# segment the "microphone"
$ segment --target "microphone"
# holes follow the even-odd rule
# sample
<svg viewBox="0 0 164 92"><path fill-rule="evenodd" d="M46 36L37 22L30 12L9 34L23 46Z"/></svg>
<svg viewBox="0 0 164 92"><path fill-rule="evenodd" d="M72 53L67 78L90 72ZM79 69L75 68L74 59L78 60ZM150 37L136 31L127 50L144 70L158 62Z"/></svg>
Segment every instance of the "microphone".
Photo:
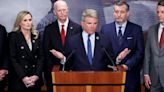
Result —
<svg viewBox="0 0 164 92"><path fill-rule="evenodd" d="M115 64L113 60L105 48L102 46L102 48L105 53L112 64L112 66L110 65L108 65L108 68L112 68L114 70L112 71L117 71L116 65Z"/></svg>
<svg viewBox="0 0 164 92"><path fill-rule="evenodd" d="M75 52L77 50L76 49L72 50L72 51L67 57L65 61L65 63L64 62L63 64L62 71L66 70L65 69L65 64L72 56Z"/></svg>

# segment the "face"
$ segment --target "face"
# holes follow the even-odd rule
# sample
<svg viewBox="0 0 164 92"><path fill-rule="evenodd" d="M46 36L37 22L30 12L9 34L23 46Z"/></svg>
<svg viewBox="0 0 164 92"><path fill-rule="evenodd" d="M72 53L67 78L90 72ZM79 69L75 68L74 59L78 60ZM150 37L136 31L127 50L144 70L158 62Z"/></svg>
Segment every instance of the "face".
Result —
<svg viewBox="0 0 164 92"><path fill-rule="evenodd" d="M164 6L157 6L157 14L159 22L163 25L164 25Z"/></svg>
<svg viewBox="0 0 164 92"><path fill-rule="evenodd" d="M25 15L23 19L21 21L19 25L20 25L21 30L31 30L32 26L32 18L30 14L26 14L28 15Z"/></svg>
<svg viewBox="0 0 164 92"><path fill-rule="evenodd" d="M119 6L115 5L114 8L114 14L113 14L116 22L120 24L125 23L123 22L127 21L129 15L129 11L127 9L126 5L123 5Z"/></svg>
<svg viewBox="0 0 164 92"><path fill-rule="evenodd" d="M96 32L98 23L98 19L91 17L85 17L84 21L81 22L81 24L83 28L83 30L89 34L92 34Z"/></svg>
<svg viewBox="0 0 164 92"><path fill-rule="evenodd" d="M54 9L54 13L57 17L60 22L64 23L66 20L68 16L68 6L65 4L67 3L59 2L56 4L56 9Z"/></svg>

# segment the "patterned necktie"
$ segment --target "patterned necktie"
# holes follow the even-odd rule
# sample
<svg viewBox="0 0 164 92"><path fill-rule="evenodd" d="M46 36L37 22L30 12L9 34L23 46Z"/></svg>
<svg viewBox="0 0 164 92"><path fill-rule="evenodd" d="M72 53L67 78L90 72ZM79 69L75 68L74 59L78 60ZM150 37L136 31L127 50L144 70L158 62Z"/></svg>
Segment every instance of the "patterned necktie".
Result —
<svg viewBox="0 0 164 92"><path fill-rule="evenodd" d="M119 26L118 38L119 42L119 46L121 46L122 42L122 37L123 37L121 28L123 27L121 26Z"/></svg>
<svg viewBox="0 0 164 92"><path fill-rule="evenodd" d="M164 28L163 28L160 40L159 45L161 49L164 41Z"/></svg>
<svg viewBox="0 0 164 92"><path fill-rule="evenodd" d="M64 46L65 40L65 34L64 25L62 25L61 34L62 45Z"/></svg>
<svg viewBox="0 0 164 92"><path fill-rule="evenodd" d="M88 59L90 64L92 65L92 48L91 44L90 35L88 35L87 45L88 53Z"/></svg>

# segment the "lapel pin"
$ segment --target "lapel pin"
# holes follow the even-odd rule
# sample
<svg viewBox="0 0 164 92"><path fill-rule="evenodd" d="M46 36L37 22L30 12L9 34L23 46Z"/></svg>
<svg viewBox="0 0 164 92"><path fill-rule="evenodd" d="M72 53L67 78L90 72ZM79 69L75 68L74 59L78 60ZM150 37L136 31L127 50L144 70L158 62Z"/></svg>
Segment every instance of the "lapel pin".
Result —
<svg viewBox="0 0 164 92"><path fill-rule="evenodd" d="M71 25L70 29L72 30L73 28Z"/></svg>
<svg viewBox="0 0 164 92"><path fill-rule="evenodd" d="M97 35L96 40L99 40L99 37Z"/></svg>

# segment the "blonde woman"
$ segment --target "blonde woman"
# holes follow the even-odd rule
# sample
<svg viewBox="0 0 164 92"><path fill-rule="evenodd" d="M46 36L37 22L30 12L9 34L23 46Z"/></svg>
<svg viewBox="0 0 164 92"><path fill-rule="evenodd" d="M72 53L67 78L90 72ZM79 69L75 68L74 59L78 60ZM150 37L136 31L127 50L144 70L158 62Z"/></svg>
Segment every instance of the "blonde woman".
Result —
<svg viewBox="0 0 164 92"><path fill-rule="evenodd" d="M41 44L39 38L38 39L39 35L38 33L34 28L32 22L32 16L30 12L26 11L20 11L22 12L18 13L13 29L11 33L9 33L9 46L10 50L9 51L10 55L11 65L9 77L9 91L16 92L39 92L42 84L42 80L41 76L42 70L44 57L43 59L43 53L41 48Z"/></svg>

